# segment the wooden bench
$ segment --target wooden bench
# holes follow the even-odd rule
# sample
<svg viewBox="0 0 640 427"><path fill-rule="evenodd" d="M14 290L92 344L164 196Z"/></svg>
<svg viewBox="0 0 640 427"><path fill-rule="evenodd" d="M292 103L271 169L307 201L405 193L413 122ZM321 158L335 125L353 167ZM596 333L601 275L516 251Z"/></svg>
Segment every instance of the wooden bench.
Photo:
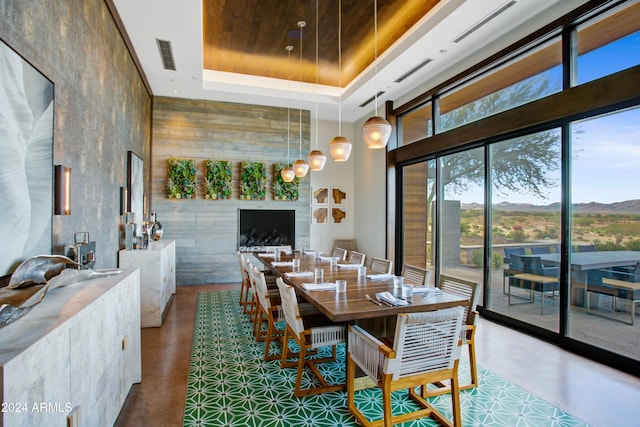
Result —
<svg viewBox="0 0 640 427"><path fill-rule="evenodd" d="M535 292L541 292L541 307L540 314L544 314L544 292L553 292L555 295L555 291L559 289L559 281L556 277L540 275L531 273L521 273L519 274L515 274L509 277L508 300L508 305L520 304L524 302L514 303L511 302L511 287L514 286L529 290L530 294L530 298L525 301L527 303L533 303Z"/></svg>
<svg viewBox="0 0 640 427"><path fill-rule="evenodd" d="M586 301L587 313L594 314L589 312L590 304L590 293L594 292L601 294L612 296L612 310L616 312L616 299L621 298L629 300L631 303L631 318L630 322L624 322L632 325L634 324L635 310L635 304L640 302L640 282L629 282L617 279L609 278L602 278L602 285L589 284L587 287L587 292Z"/></svg>

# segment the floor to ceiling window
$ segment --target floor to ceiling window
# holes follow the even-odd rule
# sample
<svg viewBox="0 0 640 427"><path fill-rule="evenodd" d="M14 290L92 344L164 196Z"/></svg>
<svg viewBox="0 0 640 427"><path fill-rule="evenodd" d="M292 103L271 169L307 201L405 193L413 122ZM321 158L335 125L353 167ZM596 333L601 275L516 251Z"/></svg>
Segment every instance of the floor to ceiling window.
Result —
<svg viewBox="0 0 640 427"><path fill-rule="evenodd" d="M390 153L400 177L401 219L398 247L402 248L402 263L425 266L432 271L432 284L442 272L477 281L484 287L480 305L485 316L554 340L560 345L618 367L625 364L640 371L640 189L640 95L637 82L640 59L640 1L611 1L592 13L577 13L546 34L541 31L526 44L518 44L502 58L486 64L485 72L462 73L458 82L431 91L422 104L397 108L398 146Z"/></svg>

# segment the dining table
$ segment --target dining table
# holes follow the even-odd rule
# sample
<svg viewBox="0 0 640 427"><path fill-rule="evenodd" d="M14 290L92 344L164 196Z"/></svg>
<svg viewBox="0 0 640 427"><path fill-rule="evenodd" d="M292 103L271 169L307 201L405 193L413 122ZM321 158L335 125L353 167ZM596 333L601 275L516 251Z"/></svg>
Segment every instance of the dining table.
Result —
<svg viewBox="0 0 640 427"><path fill-rule="evenodd" d="M431 311L470 304L467 299L431 288L423 288L416 286L410 302L405 297L403 305L387 305L376 300L376 293L388 292L396 297L400 297L400 291L394 288L394 275L379 275L368 272L365 280L358 280L357 266L340 261L332 269L330 257L319 257L311 253L293 252L288 255L281 255L277 261L272 253L254 253L263 265L289 285L294 287L299 296L314 306L329 319L336 323L352 323L362 320L395 316L400 313L422 312ZM324 282L333 284L337 280L346 280L346 290L339 292L334 289L310 290L303 286L314 282L314 268L324 268ZM293 267L291 261L295 258L300 258L300 273L291 275Z"/></svg>

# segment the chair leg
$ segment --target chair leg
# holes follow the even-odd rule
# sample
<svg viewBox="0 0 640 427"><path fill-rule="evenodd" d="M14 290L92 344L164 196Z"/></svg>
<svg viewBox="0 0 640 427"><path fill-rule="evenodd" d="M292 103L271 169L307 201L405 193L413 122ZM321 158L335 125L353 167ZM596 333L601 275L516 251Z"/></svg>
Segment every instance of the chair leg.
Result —
<svg viewBox="0 0 640 427"><path fill-rule="evenodd" d="M475 345L474 341L472 338L468 343L469 360L470 368L470 379L471 381L469 385L464 387L464 389L473 388L478 387L478 378L476 358Z"/></svg>
<svg viewBox="0 0 640 427"><path fill-rule="evenodd" d="M393 427L393 418L392 405L391 392L389 388L386 387L390 386L388 378L384 378L383 382L382 392L384 424L385 427Z"/></svg>
<svg viewBox="0 0 640 427"><path fill-rule="evenodd" d="M454 375L451 381L451 394L453 426L456 427L462 427L461 417L459 387L458 381L457 368L454 371ZM458 363L456 360L456 364Z"/></svg>

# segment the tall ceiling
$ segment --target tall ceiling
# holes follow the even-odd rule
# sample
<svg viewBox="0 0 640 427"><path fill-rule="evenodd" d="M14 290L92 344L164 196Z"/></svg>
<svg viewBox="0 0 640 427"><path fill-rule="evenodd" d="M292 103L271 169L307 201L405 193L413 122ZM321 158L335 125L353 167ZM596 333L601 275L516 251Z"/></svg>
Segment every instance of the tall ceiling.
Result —
<svg viewBox="0 0 640 427"><path fill-rule="evenodd" d="M506 46L581 4L587 0L377 0L377 62L375 52L374 0L225 0L108 0L114 7L154 95L248 103L307 109L322 119L337 120L339 115L344 122L353 122L371 114L375 106L374 93L379 93L377 104L380 109L384 101L411 98L427 87L438 83ZM158 41L169 42L175 70L165 69ZM293 46L290 56L286 49L287 44ZM306 25L300 29L298 21L305 21ZM316 68L316 34L318 57Z"/></svg>

